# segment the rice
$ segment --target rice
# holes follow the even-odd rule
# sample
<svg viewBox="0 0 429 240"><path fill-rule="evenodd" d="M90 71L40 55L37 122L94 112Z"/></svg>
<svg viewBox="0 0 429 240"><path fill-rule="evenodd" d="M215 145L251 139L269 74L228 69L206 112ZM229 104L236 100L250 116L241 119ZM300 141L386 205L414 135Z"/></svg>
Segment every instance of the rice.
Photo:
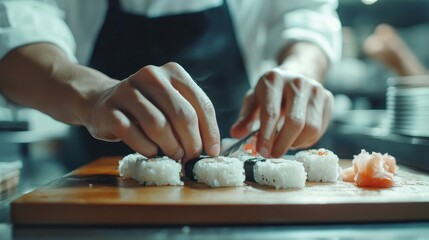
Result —
<svg viewBox="0 0 429 240"><path fill-rule="evenodd" d="M285 188L304 188L306 180L306 175L303 164L300 162L278 158L271 158L264 161L256 161L254 164L253 174L254 176L254 181L262 185L266 185L275 187L276 189ZM249 160L245 162L253 161Z"/></svg>
<svg viewBox="0 0 429 240"><path fill-rule="evenodd" d="M206 184L211 187L221 187L238 186L242 186L245 179L243 164L243 162L236 158L227 157L223 157L219 157L211 158L205 158L199 159L189 165L188 169L192 168L192 173L193 177L191 177L188 170L187 173L188 177L193 178L197 181Z"/></svg>
<svg viewBox="0 0 429 240"><path fill-rule="evenodd" d="M323 148L318 149L314 149L306 150L298 152L295 156L296 161L302 162L307 173L307 180L314 182L337 182L340 175L339 159L337 155L333 153L333 152Z"/></svg>
<svg viewBox="0 0 429 240"><path fill-rule="evenodd" d="M135 153L137 154L131 154L123 158L119 163L119 175L125 177L132 178L140 183L140 184L148 186L159 186L168 185L177 186L184 185L180 178L181 168L181 164L167 157L152 158L148 159L142 155Z"/></svg>
<svg viewBox="0 0 429 240"><path fill-rule="evenodd" d="M118 166L119 174L120 176L128 178L135 178L137 175L138 170L140 165L142 161L146 160L148 159L140 154L136 153L134 154L130 154L126 156L121 160L119 162L119 168Z"/></svg>

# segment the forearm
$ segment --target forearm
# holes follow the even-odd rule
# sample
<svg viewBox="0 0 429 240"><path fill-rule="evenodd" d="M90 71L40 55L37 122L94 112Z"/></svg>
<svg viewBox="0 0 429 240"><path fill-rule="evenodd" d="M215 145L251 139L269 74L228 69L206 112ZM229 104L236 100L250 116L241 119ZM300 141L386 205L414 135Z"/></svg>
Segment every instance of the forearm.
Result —
<svg viewBox="0 0 429 240"><path fill-rule="evenodd" d="M111 79L99 72L89 68L70 62L62 51L54 45L46 43L34 44L15 49L0 61L0 91L11 100L21 105L37 109L51 116L60 121L71 124L82 124L83 119L89 111L90 103L94 94L114 85L116 81Z"/></svg>
<svg viewBox="0 0 429 240"><path fill-rule="evenodd" d="M317 46L311 43L305 42L296 42L284 48L280 53L277 60L280 67L286 70L294 71L321 82L323 81L326 75L329 66L329 62L327 57L323 51Z"/></svg>
<svg viewBox="0 0 429 240"><path fill-rule="evenodd" d="M396 47L398 48L392 49L395 52L393 53L394 57L385 63L394 69L399 76L407 76L424 75L428 74L428 70L423 65L409 47L405 45L401 46Z"/></svg>

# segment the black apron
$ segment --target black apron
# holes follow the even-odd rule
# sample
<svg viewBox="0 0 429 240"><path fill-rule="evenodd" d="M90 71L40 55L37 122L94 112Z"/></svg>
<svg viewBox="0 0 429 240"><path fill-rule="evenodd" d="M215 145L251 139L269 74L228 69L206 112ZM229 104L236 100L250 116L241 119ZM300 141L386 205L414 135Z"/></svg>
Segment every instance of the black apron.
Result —
<svg viewBox="0 0 429 240"><path fill-rule="evenodd" d="M111 0L105 22L99 34L90 63L90 67L94 68L116 79L124 79L144 66L152 64L159 66L171 61L177 62L185 69L208 96L215 106L217 121L220 129L221 137L228 137L230 128L236 119L245 93L249 88L249 84L240 50L238 45L229 10L225 0L221 6L197 12L164 16L152 18L123 12L120 7L119 0ZM93 139L85 128L81 132L84 137L85 144L89 149L89 160L108 155L124 155L133 152L122 143L108 143Z"/></svg>

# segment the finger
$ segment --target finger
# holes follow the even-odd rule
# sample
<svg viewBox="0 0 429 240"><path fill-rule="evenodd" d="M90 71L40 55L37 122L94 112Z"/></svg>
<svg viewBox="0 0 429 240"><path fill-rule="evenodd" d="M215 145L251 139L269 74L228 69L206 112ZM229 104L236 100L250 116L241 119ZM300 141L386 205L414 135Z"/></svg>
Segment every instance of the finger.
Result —
<svg viewBox="0 0 429 240"><path fill-rule="evenodd" d="M298 148L314 144L321 136L322 134L323 114L324 116L325 100L324 90L319 86L315 86L312 90L312 96L309 100L307 108L306 121L305 125L301 133L297 138L292 145L293 148Z"/></svg>
<svg viewBox="0 0 429 240"><path fill-rule="evenodd" d="M260 119L261 125L258 138L257 145L257 150L261 155L265 157L269 157L273 143L274 138L276 131L276 127L278 123L280 115L281 110L281 106L283 91L283 75L282 77L278 71L272 71L267 74L259 81L255 91L259 102L261 107L260 114Z"/></svg>
<svg viewBox="0 0 429 240"><path fill-rule="evenodd" d="M249 90L244 98L242 106L237 120L232 126L230 131L230 135L235 138L241 138L250 133L250 132L255 121L259 115L259 110L260 108L255 94L253 90Z"/></svg>
<svg viewBox="0 0 429 240"><path fill-rule="evenodd" d="M174 107L172 112L165 113L168 117L170 122L173 127L176 134L179 138L185 153L183 159L184 161L195 158L200 155L203 147L199 128L199 124L197 114L195 110L188 101L184 98L179 93L175 92L176 93L171 93L172 99L176 99L175 101L178 106Z"/></svg>
<svg viewBox="0 0 429 240"><path fill-rule="evenodd" d="M125 114L118 110L114 110L112 113L112 121L111 125L112 131L115 135L135 151L147 157L151 157L157 155L157 146L147 137L144 134L138 127L129 120Z"/></svg>
<svg viewBox="0 0 429 240"><path fill-rule="evenodd" d="M322 114L321 112L322 117L321 128L318 134L312 138L309 138L307 142L303 143L301 147L303 148L307 148L315 144L323 135L325 133L328 126L330 122L333 106L334 97L333 97L332 93L325 89L322 89L323 93L324 91L324 96L322 101L324 102L323 107Z"/></svg>
<svg viewBox="0 0 429 240"><path fill-rule="evenodd" d="M136 88L154 104L167 118L180 142L184 152L183 160L186 160L197 157L202 151L202 142L200 132L198 125L198 118L195 110L192 105L171 85L169 73L158 67L147 66L138 71L132 82ZM144 81L140 81L140 79L144 79Z"/></svg>
<svg viewBox="0 0 429 240"><path fill-rule="evenodd" d="M304 128L305 120L305 114L307 110L307 106L309 97L309 91L306 86L302 86L303 82L297 79L290 83L294 84L287 84L284 90L284 102L286 116L285 117L285 121L280 131L276 137L271 153L275 157L279 157L287 152L287 151L295 140L299 135ZM291 101L288 99L294 99Z"/></svg>
<svg viewBox="0 0 429 240"><path fill-rule="evenodd" d="M178 90L183 97L190 103L195 110L197 115L200 132L204 148L207 154L213 156L217 156L220 151L220 135L218 125L217 123L215 110L213 104L203 90L195 83L191 77L179 64L173 63L166 63L165 67L170 70L173 87Z"/></svg>
<svg viewBox="0 0 429 240"><path fill-rule="evenodd" d="M325 133L329 125L331 119L333 108L334 102L334 98L333 94L329 91L325 89L324 88L326 99L325 97L325 102L323 112L322 135L324 133Z"/></svg>
<svg viewBox="0 0 429 240"><path fill-rule="evenodd" d="M164 115L147 99L136 90L134 89L129 97L133 99L125 105L125 110L131 114L138 123L140 127L144 132L146 136L159 146L163 152L165 154L171 158L177 160L181 160L184 155L184 151L180 145L174 134L170 124Z"/></svg>

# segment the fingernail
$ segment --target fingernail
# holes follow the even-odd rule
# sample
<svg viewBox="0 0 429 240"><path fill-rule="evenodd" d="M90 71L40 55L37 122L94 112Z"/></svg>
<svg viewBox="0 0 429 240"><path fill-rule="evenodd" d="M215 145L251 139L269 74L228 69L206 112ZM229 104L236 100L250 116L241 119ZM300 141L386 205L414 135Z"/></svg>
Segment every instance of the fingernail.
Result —
<svg viewBox="0 0 429 240"><path fill-rule="evenodd" d="M269 152L267 148L265 147L261 147L259 151L259 152L262 156L266 158L269 157Z"/></svg>
<svg viewBox="0 0 429 240"><path fill-rule="evenodd" d="M217 156L219 154L220 150L220 145L217 143L213 144L209 149L209 150L208 154L213 156Z"/></svg>
<svg viewBox="0 0 429 240"><path fill-rule="evenodd" d="M173 159L177 160L181 160L183 157L184 156L184 152L182 148L178 148L180 149L174 154Z"/></svg>

